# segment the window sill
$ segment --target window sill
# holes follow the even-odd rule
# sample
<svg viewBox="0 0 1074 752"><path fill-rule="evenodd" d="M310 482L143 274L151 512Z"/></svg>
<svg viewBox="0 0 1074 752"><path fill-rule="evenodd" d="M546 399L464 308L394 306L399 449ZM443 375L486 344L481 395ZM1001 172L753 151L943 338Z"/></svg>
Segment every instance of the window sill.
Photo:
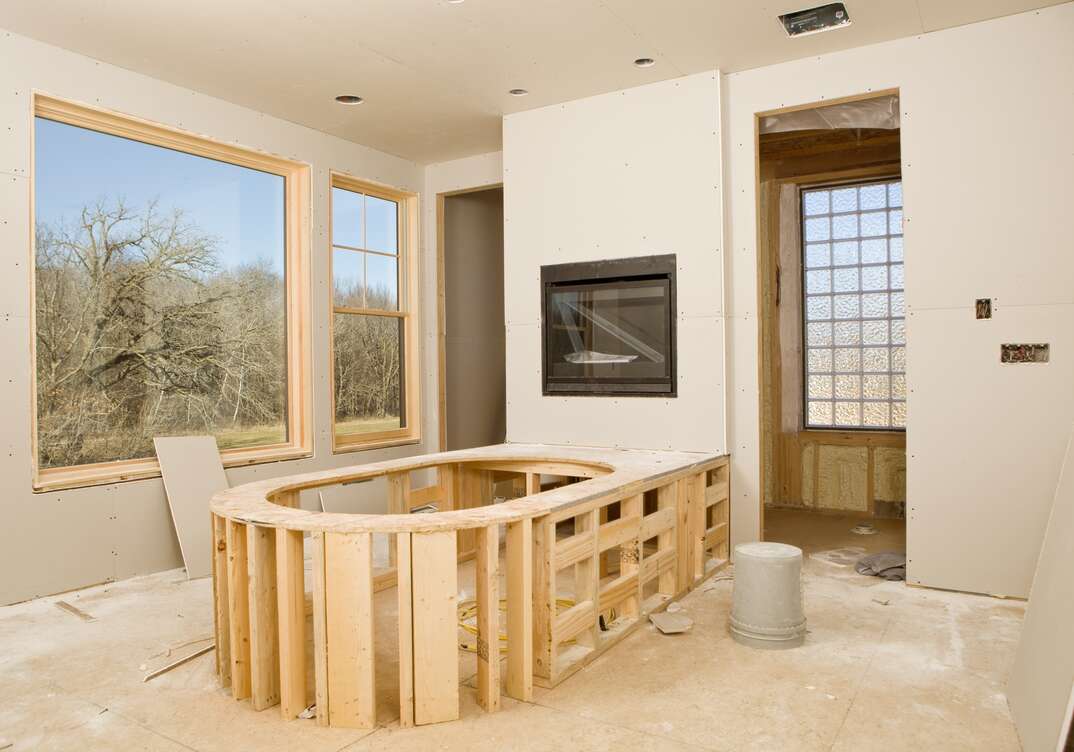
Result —
<svg viewBox="0 0 1074 752"><path fill-rule="evenodd" d="M378 434L365 437L341 440L333 437L332 453L336 455L371 450L418 444L421 442L421 436L416 434L404 433L391 435Z"/></svg>
<svg viewBox="0 0 1074 752"><path fill-rule="evenodd" d="M51 468L38 471L34 479L33 492L38 493L83 488L157 478L161 476L159 465L155 458L140 459L62 468ZM242 467L252 465L309 458L314 454L309 448L286 445L280 446L221 451L221 458L225 468Z"/></svg>
<svg viewBox="0 0 1074 752"><path fill-rule="evenodd" d="M805 443L816 443L836 445L865 446L905 447L906 439L906 433L904 429L885 429L881 430L871 429L831 429L811 428L800 430L797 435L800 442Z"/></svg>

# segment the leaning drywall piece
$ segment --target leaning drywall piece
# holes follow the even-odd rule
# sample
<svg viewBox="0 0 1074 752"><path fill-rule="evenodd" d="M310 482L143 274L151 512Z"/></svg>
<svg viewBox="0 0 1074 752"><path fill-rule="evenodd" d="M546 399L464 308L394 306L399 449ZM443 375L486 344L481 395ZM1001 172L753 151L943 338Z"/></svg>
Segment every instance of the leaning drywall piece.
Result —
<svg viewBox="0 0 1074 752"><path fill-rule="evenodd" d="M192 579L209 575L211 571L212 537L208 519L209 501L213 495L229 488L215 438L208 436L155 438L154 443L164 482L166 494L188 577Z"/></svg>
<svg viewBox="0 0 1074 752"><path fill-rule="evenodd" d="M1032 585L1028 607L1012 674L1008 684L1008 701L1024 750L1060 750L1070 723L1068 703L1074 681L1074 643L1069 639L1074 619L1074 551L1071 541L1074 537L1074 434L1068 444L1042 549Z"/></svg>

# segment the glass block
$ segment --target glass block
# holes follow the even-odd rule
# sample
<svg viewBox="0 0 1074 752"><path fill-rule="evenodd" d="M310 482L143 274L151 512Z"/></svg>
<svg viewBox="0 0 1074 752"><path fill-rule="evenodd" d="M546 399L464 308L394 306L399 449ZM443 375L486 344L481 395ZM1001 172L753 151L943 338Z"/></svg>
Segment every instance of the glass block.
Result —
<svg viewBox="0 0 1074 752"><path fill-rule="evenodd" d="M866 321L862 323L862 334L863 344L870 345L885 345L889 343L888 323L887 319L882 321Z"/></svg>
<svg viewBox="0 0 1074 752"><path fill-rule="evenodd" d="M862 349L862 355L863 371L875 373L880 372L888 372L890 363L889 352L888 348L876 348L871 347Z"/></svg>
<svg viewBox="0 0 1074 752"><path fill-rule="evenodd" d="M890 398L890 390L889 377L886 375L865 375L862 380L863 398L868 399L881 400Z"/></svg>
<svg viewBox="0 0 1074 752"><path fill-rule="evenodd" d="M824 374L818 375L814 374L809 376L808 381L808 390L807 395L809 399L816 399L831 398L833 389L833 376Z"/></svg>
<svg viewBox="0 0 1074 752"><path fill-rule="evenodd" d="M826 269L821 270L813 270L807 271L806 278L806 290L807 294L814 294L831 292L831 272Z"/></svg>
<svg viewBox="0 0 1074 752"><path fill-rule="evenodd" d="M860 318L861 314L861 297L857 294L834 295L834 318L843 320Z"/></svg>
<svg viewBox="0 0 1074 752"><path fill-rule="evenodd" d="M838 399L854 399L856 400L861 398L861 376L854 374L847 374L835 376L835 397Z"/></svg>
<svg viewBox="0 0 1074 752"><path fill-rule="evenodd" d="M807 319L812 321L821 320L827 320L832 318L832 297L825 295L820 296L810 296L806 298L806 303Z"/></svg>
<svg viewBox="0 0 1074 752"><path fill-rule="evenodd" d="M888 232L893 235L902 234L902 222L903 214L902 210L893 210L888 213Z"/></svg>
<svg viewBox="0 0 1074 752"><path fill-rule="evenodd" d="M879 318L888 316L888 293L869 293L863 295L861 300L862 308L862 314L864 318Z"/></svg>
<svg viewBox="0 0 1074 752"><path fill-rule="evenodd" d="M840 321L834 324L834 342L836 346L851 345L861 345L861 322L856 321Z"/></svg>
<svg viewBox="0 0 1074 752"><path fill-rule="evenodd" d="M861 371L861 356L862 350L859 348L837 348L834 352L834 369L836 372L851 373L856 373Z"/></svg>
<svg viewBox="0 0 1074 752"><path fill-rule="evenodd" d="M891 293L891 316L894 318L901 318L905 316L904 294L900 292L898 293Z"/></svg>
<svg viewBox="0 0 1074 752"><path fill-rule="evenodd" d="M901 207L903 204L902 186L901 181L888 184L888 205L892 207Z"/></svg>
<svg viewBox="0 0 1074 752"><path fill-rule="evenodd" d="M906 426L906 406L905 402L893 402L891 405L891 426L902 428Z"/></svg>
<svg viewBox="0 0 1074 752"><path fill-rule="evenodd" d="M873 427L886 427L890 425L889 410L889 404L885 402L867 402L863 404L863 425Z"/></svg>
<svg viewBox="0 0 1074 752"><path fill-rule="evenodd" d="M835 402L835 425L848 426L861 426L861 402Z"/></svg>
<svg viewBox="0 0 1074 752"><path fill-rule="evenodd" d="M893 262L901 262L903 259L903 238L901 237L893 237L889 239L890 255L890 260Z"/></svg>
<svg viewBox="0 0 1074 752"><path fill-rule="evenodd" d="M860 283L858 267L851 267L847 268L838 268L834 270L832 275L834 292L858 292Z"/></svg>
<svg viewBox="0 0 1074 752"><path fill-rule="evenodd" d="M367 195L365 207L366 231L365 248L393 254L397 252L398 218L398 206L396 202Z"/></svg>
<svg viewBox="0 0 1074 752"><path fill-rule="evenodd" d="M858 242L856 241L846 241L834 243L833 246L832 263L836 266L844 266L858 264Z"/></svg>
<svg viewBox="0 0 1074 752"><path fill-rule="evenodd" d="M861 263L866 264L879 263L883 263L887 261L887 240L883 238L876 238L861 241Z"/></svg>
<svg viewBox="0 0 1074 752"><path fill-rule="evenodd" d="M905 319L897 319L891 321L891 344L905 344Z"/></svg>
<svg viewBox="0 0 1074 752"><path fill-rule="evenodd" d="M866 291L875 291L887 289L888 283L888 266L867 266L862 268L861 275L862 289Z"/></svg>
<svg viewBox="0 0 1074 752"><path fill-rule="evenodd" d="M828 426L832 425L833 419L833 406L831 402L824 402L810 401L808 404L808 421L810 425L817 426Z"/></svg>
<svg viewBox="0 0 1074 752"><path fill-rule="evenodd" d="M806 245L806 268L826 267L831 265L831 246L827 243L811 243Z"/></svg>
<svg viewBox="0 0 1074 752"><path fill-rule="evenodd" d="M886 184L876 184L861 187L859 192L860 210L881 209L887 207L887 188Z"/></svg>
<svg viewBox="0 0 1074 752"><path fill-rule="evenodd" d="M862 237L867 237L882 236L887 234L887 212L873 212L860 214L860 231Z"/></svg>
<svg viewBox="0 0 1074 752"><path fill-rule="evenodd" d="M832 324L827 322L811 323L807 324L807 345L812 347L819 346L831 346L833 337L832 330Z"/></svg>
<svg viewBox="0 0 1074 752"><path fill-rule="evenodd" d="M825 217L809 218L805 220L805 240L809 242L830 240L830 226L829 217Z"/></svg>
<svg viewBox="0 0 1074 752"><path fill-rule="evenodd" d="M803 202L804 214L807 216L830 213L829 191L825 190L803 192Z"/></svg>
<svg viewBox="0 0 1074 752"><path fill-rule="evenodd" d="M837 215L832 217L832 238L839 239L854 238L858 236L858 214L848 214L846 215Z"/></svg>
<svg viewBox="0 0 1074 752"><path fill-rule="evenodd" d="M807 369L811 372L830 372L833 367L833 353L831 349L826 349L808 348Z"/></svg>
<svg viewBox="0 0 1074 752"><path fill-rule="evenodd" d="M896 290L900 290L904 289L904 268L903 264L893 264L891 267L891 289Z"/></svg>
<svg viewBox="0 0 1074 752"><path fill-rule="evenodd" d="M893 399L900 399L904 400L906 397L906 377L902 374L893 374L891 377L891 395Z"/></svg>
<svg viewBox="0 0 1074 752"><path fill-rule="evenodd" d="M836 189L831 191L831 204L833 212L844 212L855 211L858 209L857 198L857 188L850 188Z"/></svg>
<svg viewBox="0 0 1074 752"><path fill-rule="evenodd" d="M905 372L905 346L896 346L891 349L891 371L900 373Z"/></svg>

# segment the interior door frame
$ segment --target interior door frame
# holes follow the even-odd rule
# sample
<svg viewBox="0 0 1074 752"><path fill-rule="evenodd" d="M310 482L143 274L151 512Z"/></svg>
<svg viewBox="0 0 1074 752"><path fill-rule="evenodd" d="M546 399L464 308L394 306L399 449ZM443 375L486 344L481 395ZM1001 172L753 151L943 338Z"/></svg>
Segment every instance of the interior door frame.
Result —
<svg viewBox="0 0 1074 752"><path fill-rule="evenodd" d="M446 363L446 285L445 262L445 217L446 199L451 197L491 190L502 189L504 184L500 182L436 193L436 259L437 335L436 339L437 359L438 444L438 451L446 451L447 426Z"/></svg>

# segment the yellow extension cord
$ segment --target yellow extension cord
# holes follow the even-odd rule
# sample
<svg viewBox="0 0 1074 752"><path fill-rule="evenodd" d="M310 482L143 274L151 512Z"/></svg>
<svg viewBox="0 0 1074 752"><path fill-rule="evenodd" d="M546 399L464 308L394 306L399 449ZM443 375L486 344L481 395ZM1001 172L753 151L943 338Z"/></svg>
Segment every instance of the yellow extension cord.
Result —
<svg viewBox="0 0 1074 752"><path fill-rule="evenodd" d="M476 638L478 632L476 624L472 623L477 618L477 599L468 599L459 603L458 608L458 626ZM575 601L568 599L556 599L557 608L569 608L575 605ZM461 642L459 646L461 650L474 653L478 652L475 644ZM506 613L506 599L499 599L499 610L501 614ZM501 643L507 643L507 634L500 631L498 636ZM498 622L502 624L506 622L502 617Z"/></svg>

